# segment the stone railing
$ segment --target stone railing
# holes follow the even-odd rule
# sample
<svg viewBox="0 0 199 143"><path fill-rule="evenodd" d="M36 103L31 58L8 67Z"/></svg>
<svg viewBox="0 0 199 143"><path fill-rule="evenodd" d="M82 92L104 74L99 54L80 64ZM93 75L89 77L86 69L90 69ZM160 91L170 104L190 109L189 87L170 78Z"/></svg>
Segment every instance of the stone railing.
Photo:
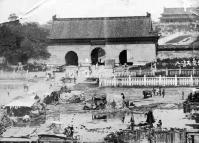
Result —
<svg viewBox="0 0 199 143"><path fill-rule="evenodd" d="M115 77L111 78L100 78L99 81L99 86L102 87L119 87L117 86L124 87L142 86L150 87L151 86L177 86L199 86L199 77L191 77L193 76L187 77L176 77L178 76L172 77L161 77L163 76L155 77L145 77L147 76L141 77L132 77L130 76L126 78L119 78Z"/></svg>
<svg viewBox="0 0 199 143"><path fill-rule="evenodd" d="M199 76L199 69L184 69L178 68L180 69L167 69L151 70L143 70L139 69L141 70L124 71L117 71L113 73L115 75L113 76L120 77L126 77L130 76L134 77L139 76L145 76L143 75L150 76L155 76L156 74L164 76L176 76L174 75L181 76L185 76L185 77L193 75L191 76Z"/></svg>

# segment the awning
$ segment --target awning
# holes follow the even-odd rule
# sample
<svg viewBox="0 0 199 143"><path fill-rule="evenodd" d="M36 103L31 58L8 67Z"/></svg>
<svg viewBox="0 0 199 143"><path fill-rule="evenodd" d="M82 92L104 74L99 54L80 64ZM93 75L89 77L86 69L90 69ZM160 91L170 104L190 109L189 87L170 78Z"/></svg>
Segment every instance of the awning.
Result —
<svg viewBox="0 0 199 143"><path fill-rule="evenodd" d="M36 101L34 98L34 96L27 96L29 97L24 97L16 99L11 102L4 107L32 107L33 105Z"/></svg>

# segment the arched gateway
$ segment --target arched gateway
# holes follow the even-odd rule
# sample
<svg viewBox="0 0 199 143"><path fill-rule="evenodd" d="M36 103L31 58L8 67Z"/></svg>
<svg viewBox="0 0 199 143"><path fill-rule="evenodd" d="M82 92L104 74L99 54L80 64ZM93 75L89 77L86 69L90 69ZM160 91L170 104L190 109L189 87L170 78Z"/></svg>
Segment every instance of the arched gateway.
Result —
<svg viewBox="0 0 199 143"><path fill-rule="evenodd" d="M123 64L127 63L127 50L124 50L120 52L119 57L119 61L121 65L125 65Z"/></svg>
<svg viewBox="0 0 199 143"><path fill-rule="evenodd" d="M104 64L105 52L105 50L99 47L98 47L94 49L93 49L91 53L91 63L94 65L98 63L99 64Z"/></svg>
<svg viewBox="0 0 199 143"><path fill-rule="evenodd" d="M50 45L48 46L48 50L51 56L47 62L49 64L62 65L66 63L66 65L76 65L89 66L89 64L104 63L105 59L108 67L109 61L114 60L116 64L120 63L122 64L132 62L137 65L147 63L153 61L156 57L158 41L159 36L157 32L151 32L153 27L151 18L149 13L145 16L139 16L117 17L107 17L73 18L61 18L53 17L52 27L49 35ZM126 55L126 51L119 53L124 50L128 50ZM68 51L73 51L77 53L75 53Z"/></svg>
<svg viewBox="0 0 199 143"><path fill-rule="evenodd" d="M65 58L66 66L73 65L78 66L78 57L76 53L72 51L70 51L66 54Z"/></svg>

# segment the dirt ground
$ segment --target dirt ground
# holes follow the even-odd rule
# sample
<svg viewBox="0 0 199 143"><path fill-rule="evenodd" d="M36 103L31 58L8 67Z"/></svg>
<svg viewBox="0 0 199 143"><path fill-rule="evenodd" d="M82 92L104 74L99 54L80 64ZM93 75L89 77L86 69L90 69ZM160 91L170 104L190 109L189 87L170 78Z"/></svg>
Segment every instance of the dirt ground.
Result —
<svg viewBox="0 0 199 143"><path fill-rule="evenodd" d="M163 123L163 127L167 128L171 127L184 128L191 129L185 125L189 123L192 124L196 121L187 119L185 114L183 112L182 108L178 108L180 104L184 101L182 98L182 92L184 92L184 99L186 99L192 88L165 88L165 97L160 96L156 96L147 99L143 99L142 91L146 89L151 90L153 88L99 88L94 85L82 84L76 85L72 88L72 84L68 84L71 88L75 90L82 90L85 92L85 96L95 93L105 93L111 98L121 98L121 93L124 93L126 99L133 102L135 106L141 108L135 108L131 110L124 108L126 109L99 111L82 111L83 105L82 103L76 104L59 104L55 106L53 105L48 106L46 125L51 122L59 120L61 122L66 126L72 124L75 128L75 135L80 137L82 141L89 141L91 142L102 141L105 136L111 132L117 131L122 129L126 129L129 125L130 118L133 114L136 123L143 121L145 121L145 117L144 113L147 111L146 108L153 108L154 114L157 122L160 118ZM45 78L41 79L34 79L34 81L5 81L0 81L0 105L5 105L18 96L28 96L31 94L37 94L42 98L46 94L59 89L62 85L58 77L58 79L48 81L47 82ZM105 114L106 120L101 120L92 118L97 114ZM28 91L24 90L24 84L28 84L29 88Z"/></svg>

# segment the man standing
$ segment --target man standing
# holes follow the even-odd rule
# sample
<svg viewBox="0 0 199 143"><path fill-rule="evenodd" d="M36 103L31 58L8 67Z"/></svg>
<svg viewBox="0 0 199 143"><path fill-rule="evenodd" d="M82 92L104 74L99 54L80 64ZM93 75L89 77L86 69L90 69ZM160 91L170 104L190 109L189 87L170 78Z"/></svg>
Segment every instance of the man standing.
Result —
<svg viewBox="0 0 199 143"><path fill-rule="evenodd" d="M156 92L155 88L153 86L152 93L153 91L153 96L155 96Z"/></svg>
<svg viewBox="0 0 199 143"><path fill-rule="evenodd" d="M163 88L162 93L163 99L165 95L165 88L164 90Z"/></svg>
<svg viewBox="0 0 199 143"><path fill-rule="evenodd" d="M159 87L159 91L157 92L159 92L159 96L161 96L162 92L161 91L161 87Z"/></svg>
<svg viewBox="0 0 199 143"><path fill-rule="evenodd" d="M182 91L182 100L184 100L184 91Z"/></svg>
<svg viewBox="0 0 199 143"><path fill-rule="evenodd" d="M121 93L122 99L123 99L122 106L124 109L125 105L125 98L124 93Z"/></svg>
<svg viewBox="0 0 199 143"><path fill-rule="evenodd" d="M130 122L130 126L131 130L134 130L135 122L133 114L131 116Z"/></svg>
<svg viewBox="0 0 199 143"><path fill-rule="evenodd" d="M151 110L146 114L147 116L146 122L151 126L149 127L153 127L153 122L154 124L155 120L152 110Z"/></svg>

